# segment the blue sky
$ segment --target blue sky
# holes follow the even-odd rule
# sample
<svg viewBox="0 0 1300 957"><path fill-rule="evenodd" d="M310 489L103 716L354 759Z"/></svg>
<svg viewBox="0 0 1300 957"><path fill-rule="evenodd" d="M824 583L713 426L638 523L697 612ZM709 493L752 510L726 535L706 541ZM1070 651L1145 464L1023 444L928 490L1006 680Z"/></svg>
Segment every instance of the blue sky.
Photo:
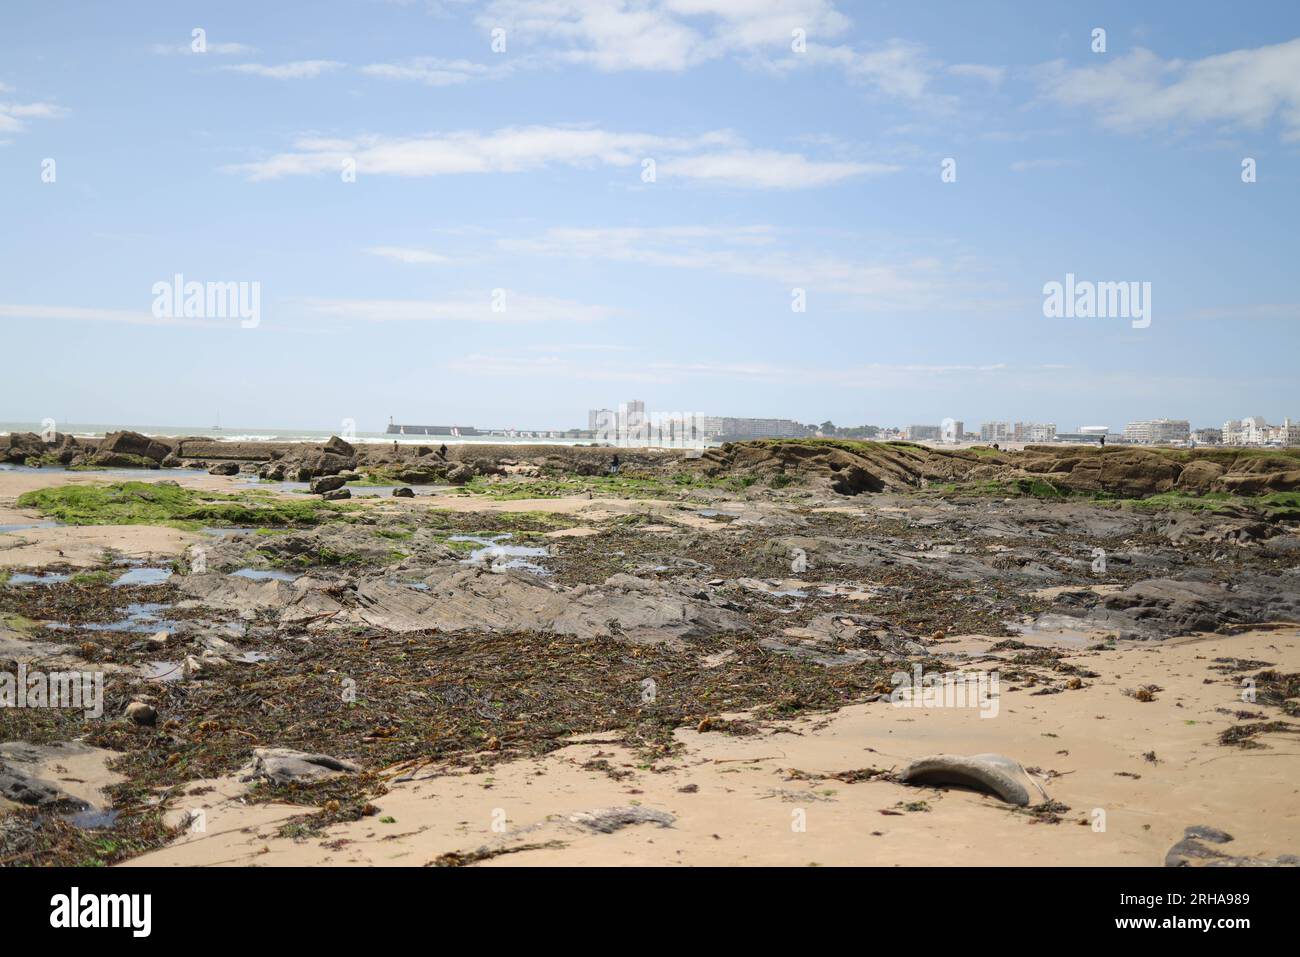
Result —
<svg viewBox="0 0 1300 957"><path fill-rule="evenodd" d="M1074 426L1169 415L1204 426L1247 415L1300 417L1296 367L1300 306L1296 229L1300 195L1300 5L1211 3L834 3L829 0L583 0L47 3L0 7L0 332L7 356L0 380L0 420L95 422L331 428L350 417L362 431L400 420L530 428L583 426L588 408L642 397L650 409L883 424L1020 419ZM1070 273L1087 280L1151 282L1151 320L1045 318L1042 287ZM260 283L260 321L155 317L153 286L180 273L187 281ZM1256 161L1257 182L1241 182L1245 157ZM1106 52L1093 52L1093 29L1106 30ZM793 289L804 289L806 312L791 310ZM956 182L940 177L947 158L956 160Z"/></svg>

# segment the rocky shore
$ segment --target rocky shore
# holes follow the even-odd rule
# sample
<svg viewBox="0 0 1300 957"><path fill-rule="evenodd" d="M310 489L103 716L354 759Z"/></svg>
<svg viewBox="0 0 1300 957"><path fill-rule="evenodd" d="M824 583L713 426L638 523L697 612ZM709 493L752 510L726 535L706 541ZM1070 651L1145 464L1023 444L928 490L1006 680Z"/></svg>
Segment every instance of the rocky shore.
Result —
<svg viewBox="0 0 1300 957"><path fill-rule="evenodd" d="M31 468L0 468L0 673L99 673L103 711L0 707L0 863L388 863L486 866L511 863L820 863L1295 864L1300 845L1295 737L1300 731L1300 458L1287 452L1143 449L932 450L900 443L742 442L699 454L618 450L565 447L423 447L231 444L115 433L98 443L11 435L0 457Z"/></svg>

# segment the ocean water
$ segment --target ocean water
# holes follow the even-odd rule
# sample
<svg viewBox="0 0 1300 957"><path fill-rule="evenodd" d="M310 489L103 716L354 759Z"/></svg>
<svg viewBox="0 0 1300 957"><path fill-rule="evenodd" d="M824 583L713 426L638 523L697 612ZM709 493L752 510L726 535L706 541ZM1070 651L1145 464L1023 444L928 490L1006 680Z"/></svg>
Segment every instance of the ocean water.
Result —
<svg viewBox="0 0 1300 957"><path fill-rule="evenodd" d="M347 435L342 428L333 431L284 428L197 426L167 426L120 423L70 423L54 422L53 430L77 437L100 438L110 431L129 430L153 437L189 437L234 442L289 442L322 443L337 434L352 444L440 445L478 444L489 445L548 445L567 446L592 444L593 439L502 434L472 436L392 435L382 432L357 431ZM43 433L50 425L38 422L0 422L0 436L15 432ZM719 444L714 442L678 443L671 446L640 442L601 443L623 447L642 447L703 448Z"/></svg>
<svg viewBox="0 0 1300 957"><path fill-rule="evenodd" d="M589 444L591 439L554 438L539 438L504 435L490 435L465 437L441 436L391 435L384 432L359 431L345 436L342 429L320 430L281 428L194 426L166 426L123 423L66 423L56 422L53 429L76 437L99 438L112 431L129 430L153 437L190 437L233 442L289 442L322 443L337 434L354 444L390 444L395 441L401 445L509 444L543 444L566 445ZM0 422L0 436L15 432L30 432L41 433L45 427L39 422Z"/></svg>

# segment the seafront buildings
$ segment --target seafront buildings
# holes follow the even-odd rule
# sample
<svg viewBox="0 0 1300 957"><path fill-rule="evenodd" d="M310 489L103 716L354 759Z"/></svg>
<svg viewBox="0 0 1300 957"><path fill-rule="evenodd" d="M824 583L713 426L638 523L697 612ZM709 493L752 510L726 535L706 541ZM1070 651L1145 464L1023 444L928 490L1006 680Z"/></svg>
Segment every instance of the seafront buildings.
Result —
<svg viewBox="0 0 1300 957"><path fill-rule="evenodd" d="M1190 423L1186 420L1155 419L1134 421L1127 424L1124 434L1125 441L1134 444L1166 444L1187 442L1190 437Z"/></svg>
<svg viewBox="0 0 1300 957"><path fill-rule="evenodd" d="M724 441L766 438L786 438L805 437L812 434L809 427L790 419L720 416L689 412L647 412L644 401L632 400L619 405L618 409L590 409L588 415L588 429L598 441L637 444L693 445Z"/></svg>
<svg viewBox="0 0 1300 957"><path fill-rule="evenodd" d="M1120 434L1112 433L1108 425L1080 425L1075 432L1059 432L1056 423L1021 421L993 421L981 423L978 433L966 433L963 421L948 417L940 424L912 424L899 429L883 427L868 432L881 440L902 439L917 442L950 443L965 442L1035 444L1064 443L1099 443L1149 445L1300 446L1300 423L1285 417L1281 425L1269 425L1261 415L1225 422L1221 428L1191 428L1189 420L1162 418L1129 421ZM694 446L749 439L810 437L821 434L818 426L802 424L794 419L724 416L695 413L647 411L644 400L631 400L613 408L589 409L585 436L600 441L641 445L654 444Z"/></svg>

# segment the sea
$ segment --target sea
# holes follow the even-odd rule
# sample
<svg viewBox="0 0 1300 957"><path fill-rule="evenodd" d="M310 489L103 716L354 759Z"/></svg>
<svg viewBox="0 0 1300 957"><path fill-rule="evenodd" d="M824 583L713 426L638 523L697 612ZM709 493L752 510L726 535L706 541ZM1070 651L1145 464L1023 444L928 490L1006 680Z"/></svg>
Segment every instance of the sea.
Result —
<svg viewBox="0 0 1300 957"><path fill-rule="evenodd" d="M55 431L78 437L99 438L112 431L131 430L152 437L189 437L232 442L288 442L321 443L336 435L353 444L446 445L546 445L569 446L594 444L591 438L539 437L536 432L524 435L498 434L472 436L402 435L346 429L318 430L295 428L273 428L105 423L66 423L47 420L43 422L0 422L0 436L15 432L32 432L40 434ZM600 442L605 445L648 447L681 447L642 442ZM708 447L716 442L686 444L687 448Z"/></svg>

